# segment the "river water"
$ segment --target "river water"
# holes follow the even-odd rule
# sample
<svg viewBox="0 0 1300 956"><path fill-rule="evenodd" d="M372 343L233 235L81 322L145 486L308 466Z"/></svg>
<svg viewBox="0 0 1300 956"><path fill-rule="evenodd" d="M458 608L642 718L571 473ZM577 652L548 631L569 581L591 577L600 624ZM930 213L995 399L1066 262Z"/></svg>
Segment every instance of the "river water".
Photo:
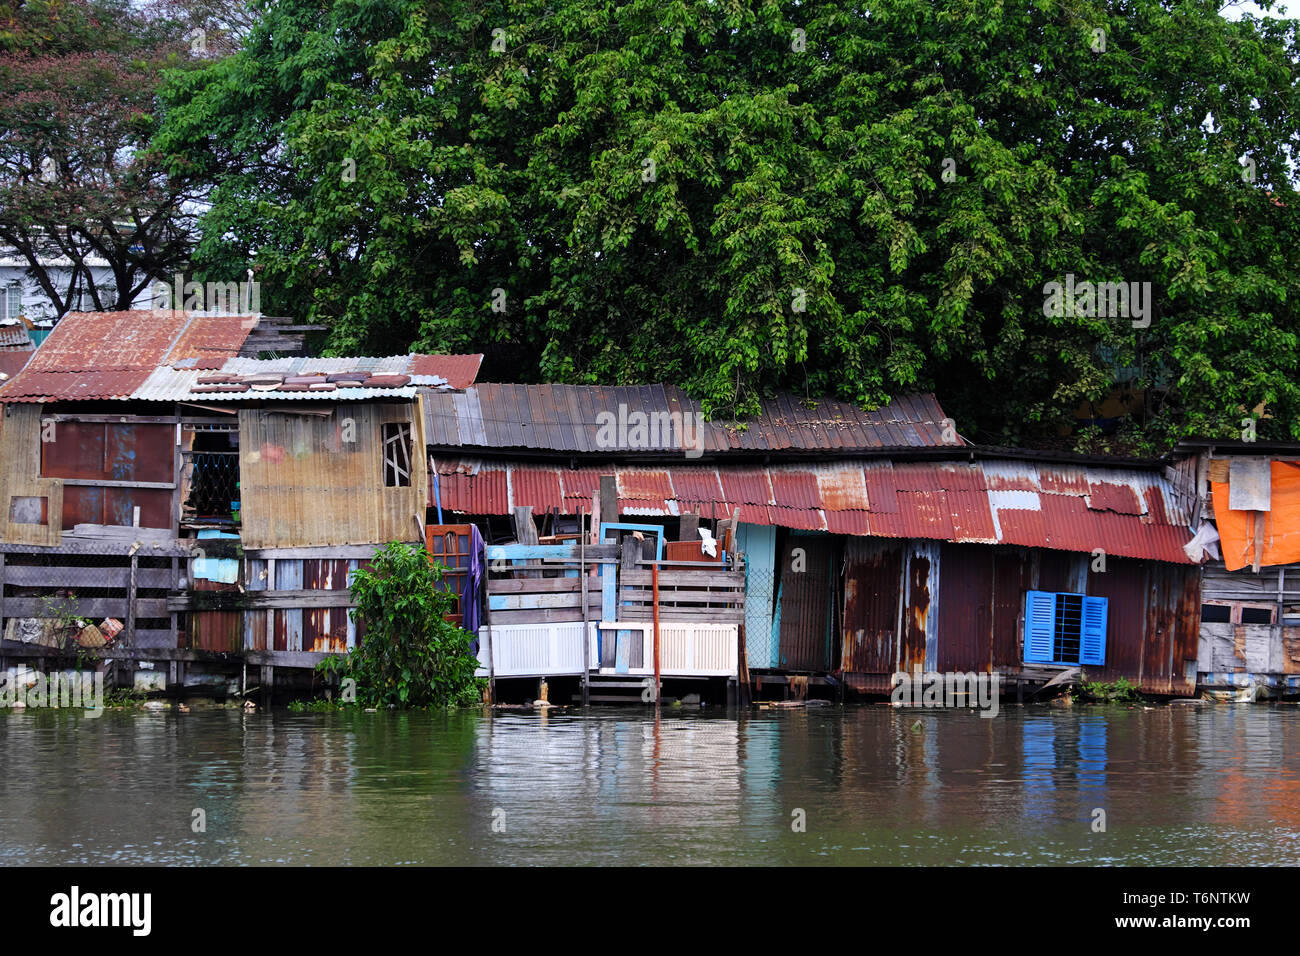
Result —
<svg viewBox="0 0 1300 956"><path fill-rule="evenodd" d="M109 711L96 720L70 711L31 711L0 715L0 858L4 863L325 864L1300 864L1300 709L1290 705L1206 705L1199 707L1005 708L992 720L968 711L903 711L883 706L735 713L597 709L547 713L324 713L196 711L189 714Z"/></svg>

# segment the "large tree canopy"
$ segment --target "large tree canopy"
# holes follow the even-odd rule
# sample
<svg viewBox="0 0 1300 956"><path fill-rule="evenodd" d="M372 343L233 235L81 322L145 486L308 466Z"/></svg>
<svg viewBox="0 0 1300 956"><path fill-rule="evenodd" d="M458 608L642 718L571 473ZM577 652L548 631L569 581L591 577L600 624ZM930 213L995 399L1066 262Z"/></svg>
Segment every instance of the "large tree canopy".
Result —
<svg viewBox="0 0 1300 956"><path fill-rule="evenodd" d="M215 183L199 258L210 269L236 272L256 261L267 299L330 326L335 351L485 349L491 377L613 383L668 381L684 385L719 413L743 413L774 387L877 403L903 391L934 388L967 433L988 441L1032 441L1123 381L1145 394L1146 410L1129 446L1151 448L1187 433L1236 433L1244 410L1266 405L1269 429L1300 439L1298 213L1288 159L1300 128L1296 22L1225 19L1205 0L1035 0L726 2L722 0L280 0L264 6L240 53L173 80L158 145L177 171ZM1050 283L1150 283L1143 314L1100 315L1079 295L1075 308L1045 308Z"/></svg>
<svg viewBox="0 0 1300 956"><path fill-rule="evenodd" d="M0 215L0 243L24 261L60 316L77 307L84 296L98 309L126 309L151 280L188 264L196 209L186 204L196 197L191 182L166 175L155 157L145 149L156 127L156 94L163 70L189 60L181 21L158 10L136 8L127 0L0 0ZM99 282L103 274L92 267L105 262L111 282Z"/></svg>

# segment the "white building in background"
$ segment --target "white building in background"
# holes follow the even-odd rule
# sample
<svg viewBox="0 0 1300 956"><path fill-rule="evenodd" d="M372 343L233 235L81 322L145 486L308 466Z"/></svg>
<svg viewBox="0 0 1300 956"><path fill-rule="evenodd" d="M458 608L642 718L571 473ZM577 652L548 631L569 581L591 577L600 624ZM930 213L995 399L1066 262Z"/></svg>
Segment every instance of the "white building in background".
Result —
<svg viewBox="0 0 1300 956"><path fill-rule="evenodd" d="M59 317L56 307L40 284L28 274L26 260L13 254L11 250L0 251L0 322L15 320L22 314L39 328L50 328ZM89 263L96 287L101 290L101 300L115 299L113 275L106 261L91 259ZM50 259L46 265L52 275L56 288L65 290L72 274L72 262L67 259ZM95 302L89 291L85 288L69 302L69 311L95 311ZM151 301L150 285L146 285L132 302L132 308L149 308Z"/></svg>

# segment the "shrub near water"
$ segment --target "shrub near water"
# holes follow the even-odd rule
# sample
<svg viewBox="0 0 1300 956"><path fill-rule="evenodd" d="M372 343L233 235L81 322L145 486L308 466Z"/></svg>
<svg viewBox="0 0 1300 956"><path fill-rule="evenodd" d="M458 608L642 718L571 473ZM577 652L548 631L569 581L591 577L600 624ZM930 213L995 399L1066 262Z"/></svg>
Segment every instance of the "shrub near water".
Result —
<svg viewBox="0 0 1300 956"><path fill-rule="evenodd" d="M393 541L377 554L371 566L354 572L351 588L357 604L353 615L366 626L362 642L342 661L327 659L326 667L356 681L357 702L369 706L415 707L471 705L480 701L484 681L474 676L478 662L470 652L469 634L443 618L452 611L453 596L435 587L446 569L432 562L425 550Z"/></svg>

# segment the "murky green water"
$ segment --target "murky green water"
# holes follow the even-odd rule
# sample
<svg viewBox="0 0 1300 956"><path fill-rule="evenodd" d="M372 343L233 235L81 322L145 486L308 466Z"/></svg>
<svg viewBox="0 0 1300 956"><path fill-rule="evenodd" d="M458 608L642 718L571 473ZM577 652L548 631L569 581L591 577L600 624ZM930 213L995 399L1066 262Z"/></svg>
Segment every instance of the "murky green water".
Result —
<svg viewBox="0 0 1300 956"><path fill-rule="evenodd" d="M0 860L17 863L416 864L1300 864L1300 707L1208 705L1149 709L1005 709L995 720L949 711L901 712L882 706L744 715L594 711L583 714L309 714L212 711L187 714L105 713L99 720L65 712L10 713L0 717ZM1106 832L1093 832L1094 809L1105 810ZM206 814L206 832L192 832L195 809Z"/></svg>

